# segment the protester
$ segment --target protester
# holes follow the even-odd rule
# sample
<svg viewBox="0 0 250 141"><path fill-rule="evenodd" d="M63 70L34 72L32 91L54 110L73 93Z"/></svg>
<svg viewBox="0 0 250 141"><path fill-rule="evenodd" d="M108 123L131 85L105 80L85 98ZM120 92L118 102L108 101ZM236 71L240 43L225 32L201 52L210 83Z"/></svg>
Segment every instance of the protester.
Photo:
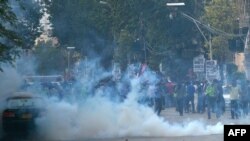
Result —
<svg viewBox="0 0 250 141"><path fill-rule="evenodd" d="M184 101L186 93L186 88L185 83L180 83L182 82L178 83L176 87L176 91L175 94L176 92L176 96L177 106L176 104L177 108L178 113L179 111L180 116L183 116L184 105Z"/></svg>
<svg viewBox="0 0 250 141"><path fill-rule="evenodd" d="M216 80L215 88L216 90L215 89L216 95L216 105L215 110L217 119L218 117L219 119L224 112L225 110L225 101L223 95L223 90L221 82L220 82Z"/></svg>
<svg viewBox="0 0 250 141"><path fill-rule="evenodd" d="M159 116L162 110L162 104L163 106L162 102L162 98L163 90L161 86L161 83L157 83L156 87L155 85L154 98L154 109L158 116Z"/></svg>
<svg viewBox="0 0 250 141"><path fill-rule="evenodd" d="M233 81L232 86L230 92L230 98L231 114L231 118L234 119L238 119L239 117L239 93L240 91L238 86L237 85L236 81Z"/></svg>
<svg viewBox="0 0 250 141"><path fill-rule="evenodd" d="M201 114L205 112L205 100L204 89L204 85L205 87L204 82L203 84L202 82L198 84L197 90L198 98L197 109L197 113L200 113Z"/></svg>
<svg viewBox="0 0 250 141"><path fill-rule="evenodd" d="M240 101L240 106L242 107L240 107L242 110L242 115L244 116L248 115L249 105L249 94L248 89L249 91L248 86L248 82L245 80L243 80L241 84L240 93L240 99L239 103Z"/></svg>
<svg viewBox="0 0 250 141"><path fill-rule="evenodd" d="M208 84L208 85L205 92L206 94L207 105L207 109L208 119L211 119L211 111L214 112L216 101L216 81L211 82L213 83Z"/></svg>
<svg viewBox="0 0 250 141"><path fill-rule="evenodd" d="M166 83L166 88L165 103L166 105L164 106L169 107L173 107L175 102L173 101L175 101L174 98L174 93L175 85L170 79L169 77Z"/></svg>
<svg viewBox="0 0 250 141"><path fill-rule="evenodd" d="M191 112L190 111L189 105L191 101L191 107L192 113L195 113L194 96L195 92L195 88L192 82L190 82L187 87L187 96L186 105L188 109L187 108L187 112Z"/></svg>

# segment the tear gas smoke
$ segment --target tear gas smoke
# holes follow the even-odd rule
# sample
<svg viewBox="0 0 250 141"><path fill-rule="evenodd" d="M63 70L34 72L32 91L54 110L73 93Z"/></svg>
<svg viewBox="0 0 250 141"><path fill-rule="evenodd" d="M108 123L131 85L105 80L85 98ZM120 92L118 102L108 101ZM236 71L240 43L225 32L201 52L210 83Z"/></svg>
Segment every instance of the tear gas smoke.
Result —
<svg viewBox="0 0 250 141"><path fill-rule="evenodd" d="M37 119L37 124L39 128L39 132L41 136L45 136L47 139L58 140L74 140L86 138L108 138L113 137L136 136L174 136L197 135L222 134L223 130L223 126L220 122L215 125L207 125L201 121L193 121L185 123L179 123L172 124L164 120L164 118L157 116L152 109L142 104L138 103L141 93L141 81L147 81L153 85L159 81L155 73L149 70L148 70L140 77L136 77L126 80L130 82L131 89L126 98L122 103L103 95L113 96L116 95L112 89L104 90L102 95L96 91L88 91L94 93L94 96L86 97L78 97L83 93L74 93L70 96L76 96L77 101L73 101L49 99L46 107L47 111L44 117ZM78 76L77 80L81 82L81 87L92 87L87 89L93 89L95 84L110 72L103 72L96 63L84 62L88 63L91 74L79 75ZM121 80L125 81L125 79L130 77L126 77Z"/></svg>
<svg viewBox="0 0 250 141"><path fill-rule="evenodd" d="M1 99L6 96L10 93L14 91L19 87L20 87L22 80L21 76L20 75L16 70L16 69L11 66L7 65L3 65L2 68L3 66L3 72L0 72L0 80L1 78L0 84L1 96L0 94Z"/></svg>
<svg viewBox="0 0 250 141"><path fill-rule="evenodd" d="M173 136L222 134L223 126L220 122L215 125L206 125L204 122L195 120L193 121L182 123L171 123L162 117L157 116L153 110L153 109L138 102L145 91L141 91L142 87L141 83L145 81L154 86L159 80L156 74L148 69L139 77L134 77L128 72L124 74L120 81L130 83L130 90L125 100L121 102L118 99L109 98L118 94L112 89L106 89L101 95L93 89L102 89L101 87L95 88L97 83L112 73L103 71L95 60L95 62L90 61L82 63L90 70L77 70L78 72L75 85L71 86L74 90L64 94L64 98L60 100L54 97L46 98L46 106L47 112L41 117L35 120L38 127L38 132L39 136L44 137L49 140L75 140L87 138L107 138L131 136L152 136L156 137ZM0 87L2 92L11 86L19 87L21 80L19 75L14 69L10 69L0 74L1 80ZM76 90L79 88L84 88L84 91ZM84 92L89 96L82 96ZM41 93L37 91L41 95L46 93ZM14 91L17 88L13 88ZM73 99L70 97L76 97Z"/></svg>
<svg viewBox="0 0 250 141"><path fill-rule="evenodd" d="M13 92L21 86L22 79L21 78L20 74L18 74L14 68L12 66L8 65L1 65L3 70L3 72L0 71L0 113L2 113L3 109L5 106L5 101L4 101L8 96L9 94ZM0 116L0 137L2 137L2 119Z"/></svg>

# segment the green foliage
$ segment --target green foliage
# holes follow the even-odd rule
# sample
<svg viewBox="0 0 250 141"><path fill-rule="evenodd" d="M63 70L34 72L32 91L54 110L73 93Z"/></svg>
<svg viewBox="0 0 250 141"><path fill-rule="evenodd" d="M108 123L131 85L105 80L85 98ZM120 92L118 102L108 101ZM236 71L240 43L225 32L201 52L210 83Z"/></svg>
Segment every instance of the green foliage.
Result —
<svg viewBox="0 0 250 141"><path fill-rule="evenodd" d="M238 66L232 63L228 63L230 64L227 64L227 71L226 69L227 73L227 78L228 76L229 80L233 81L231 80L242 80L246 78L246 74L243 72L239 72L237 67Z"/></svg>
<svg viewBox="0 0 250 141"><path fill-rule="evenodd" d="M132 45L134 41L133 39L134 39L132 35L127 31L123 30L120 34L119 38L118 39L118 45L115 49L115 51L114 55L115 61L119 63L123 69L126 68L127 60L129 60L133 55L131 51Z"/></svg>
<svg viewBox="0 0 250 141"><path fill-rule="evenodd" d="M224 62L232 56L230 52L229 53L228 43L228 39L232 38L233 37L234 29L238 26L236 22L239 14L236 6L237 2L238 1L232 0L234 1L222 0L213 0L211 3L205 6L205 12L203 17L202 18L204 22L210 25L210 27L216 27L216 31L211 28L208 30L207 34L212 34L212 46L213 58L219 61L220 62ZM209 48L208 42L205 47Z"/></svg>
<svg viewBox="0 0 250 141"><path fill-rule="evenodd" d="M37 46L35 48L34 54L36 59L37 65L36 71L37 73L42 75L57 74L64 71L67 66L67 51L64 50L58 47L53 47L51 42L46 42L48 43L41 43Z"/></svg>
<svg viewBox="0 0 250 141"><path fill-rule="evenodd" d="M39 19L41 18L42 14L40 11L40 7L38 3L39 2L22 1L18 1L19 5L20 5L18 11L16 11L17 14L21 14L19 15L17 15L18 20L17 23L17 28L16 33L17 31L20 37L21 35L24 45L21 47L25 49L30 49L34 47L35 41L40 35L41 33L39 30Z"/></svg>
<svg viewBox="0 0 250 141"><path fill-rule="evenodd" d="M53 26L53 35L59 39L60 44L64 47L71 46L75 46L77 51L88 58L101 56L102 62L105 66L109 66L114 61L119 63L125 69L127 65L132 62L142 62L146 61L153 69L157 70L160 62L169 73L176 75L175 71L182 75L192 66L192 61L193 57L201 53L204 45L203 37L195 24L182 16L179 11L186 13L195 19L199 19L204 23L221 30L220 31L210 28L205 34L206 38L211 32L212 38L213 58L218 60L220 64L228 61L232 56L228 49L228 39L233 38L231 34L238 25L236 21L238 13L237 4L237 0L212 0L203 5L202 1L192 0L185 0L185 6L176 8L165 7L168 1L158 0L105 0L101 4L99 0L53 0L48 8L51 14L51 19ZM0 3L0 16L1 20L0 27L0 62L12 62L18 54L18 49L25 48L30 48L34 45L34 41L39 35L39 31L33 28L38 26L41 15L38 11L37 5L32 5L26 1L20 1L23 9L24 17L28 22L19 21L16 16L12 11L8 4L8 0L2 0ZM44 47L37 47L35 52L41 65L38 69L41 73L50 73L50 71L58 71L65 69L65 49L49 47L49 44L39 45ZM59 63L48 66L52 60L60 60ZM169 14L174 14L174 18L169 18ZM206 53L208 52L208 47L205 43ZM45 3L50 4L47 0ZM52 67L52 70L47 69Z"/></svg>
<svg viewBox="0 0 250 141"><path fill-rule="evenodd" d="M121 66L125 66L133 61L144 62L146 60L153 66L159 65L159 60L166 60L171 51L178 56L175 57L182 57L180 52L183 48L187 47L194 51L196 48L189 39L195 37L197 32L196 28L193 23L187 20L180 15L173 20L169 19L169 15L172 9L168 8L165 1L153 0L106 0L102 3L98 0L81 0L77 1L61 0L54 0L50 10L52 14L52 20L54 27L54 35L58 37L61 44L65 45L74 46L83 53L88 56L89 52L95 52L101 56L109 56L110 60L105 60L112 62L112 60L122 63ZM190 13L194 13L194 1L187 1L187 6L180 10ZM102 54L107 52L107 49L110 54ZM100 38L105 40L100 40Z"/></svg>
<svg viewBox="0 0 250 141"><path fill-rule="evenodd" d="M206 37L212 32L212 38L213 58L218 60L219 63L223 63L231 59L232 55L229 51L227 39L231 38L231 34L237 25L235 21L237 16L236 0L231 1L225 0L218 0L208 1L203 5L202 1L192 0L185 0L185 7L177 8L172 8L166 7L166 1L160 0L107 0L100 2L100 0L80 0L76 1L64 0L53 0L50 9L52 16L52 20L54 28L54 35L59 38L60 43L64 46L75 46L78 51L82 53L82 55L90 57L95 55L105 57L104 62L110 62L115 61L120 63L123 68L126 68L126 65L134 61L143 62L146 60L152 69L158 69L159 63L162 62L168 72L166 73L172 73L178 70L183 76L192 65L192 58L202 52L204 45L204 39L194 22L187 19L182 16L179 11L186 13L195 19L198 19L207 25L209 23L211 27L219 29L220 31L210 29L204 32ZM170 13L177 15L171 19L169 17ZM205 54L210 50L206 44Z"/></svg>
<svg viewBox="0 0 250 141"><path fill-rule="evenodd" d="M1 0L0 3L0 63L7 63L12 63L18 55L18 46L20 46L22 42L21 43L21 39L13 30L14 26L15 28L16 19L17 21L15 14L11 11L11 7L9 7L8 2L7 0ZM1 64L0 64L0 68L1 68Z"/></svg>
<svg viewBox="0 0 250 141"><path fill-rule="evenodd" d="M1 69L1 64L4 63L8 63L12 64L19 55L21 50L24 49L29 49L33 47L35 38L38 36L38 31L34 28L38 25L39 19L39 11L38 6L36 6L29 1L11 1L16 4L18 5L12 9L10 5L10 1L6 0L1 0L0 3L0 71ZM19 5L19 9L15 9L18 7ZM14 11L17 10L19 11Z"/></svg>
<svg viewBox="0 0 250 141"><path fill-rule="evenodd" d="M224 37L220 36L216 36L212 38L214 39L213 40L212 44L213 42L212 48L213 46L213 55L217 57L215 58L220 62L226 62L231 61L233 57L233 53L229 50L228 46L228 42Z"/></svg>

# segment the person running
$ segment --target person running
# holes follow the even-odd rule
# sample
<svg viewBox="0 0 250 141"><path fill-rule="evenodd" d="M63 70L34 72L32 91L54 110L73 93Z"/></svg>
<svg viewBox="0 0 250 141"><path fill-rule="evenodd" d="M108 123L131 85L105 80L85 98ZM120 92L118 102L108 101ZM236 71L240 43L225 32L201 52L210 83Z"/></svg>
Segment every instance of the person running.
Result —
<svg viewBox="0 0 250 141"><path fill-rule="evenodd" d="M218 81L217 80L215 85L216 91L216 105L215 110L217 119L218 117L219 119L224 112L225 110L225 101L223 96L223 92L222 83Z"/></svg>
<svg viewBox="0 0 250 141"><path fill-rule="evenodd" d="M187 110L188 113L190 111L189 106L190 101L191 103L192 114L193 113L195 113L195 109L194 106L195 108L194 104L194 100L195 88L192 82L190 82L187 87L187 98L186 96L187 100L186 103L187 101L186 105L188 109Z"/></svg>
<svg viewBox="0 0 250 141"><path fill-rule="evenodd" d="M162 104L163 106L162 101L162 97L163 91L162 90L161 83L157 83L159 84L156 84L154 92L154 110L158 116L159 116L162 110Z"/></svg>
<svg viewBox="0 0 250 141"><path fill-rule="evenodd" d="M180 83L177 84L176 89L176 96L177 106L176 104L177 108L178 113L179 111L180 116L183 116L184 105L184 101L186 93L186 88L185 84L180 82Z"/></svg>
<svg viewBox="0 0 250 141"><path fill-rule="evenodd" d="M216 100L216 87L215 89L216 85L216 81L214 80L212 83L208 84L208 85L205 92L206 93L207 107L207 111L208 119L211 119L211 111L214 112L214 108L216 103L215 104Z"/></svg>

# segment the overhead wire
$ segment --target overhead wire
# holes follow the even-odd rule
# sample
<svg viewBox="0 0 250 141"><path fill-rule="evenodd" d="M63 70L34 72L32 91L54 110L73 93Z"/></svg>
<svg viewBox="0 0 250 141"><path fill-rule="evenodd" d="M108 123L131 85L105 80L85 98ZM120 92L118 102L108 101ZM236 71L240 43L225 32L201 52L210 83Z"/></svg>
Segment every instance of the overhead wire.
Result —
<svg viewBox="0 0 250 141"><path fill-rule="evenodd" d="M201 22L190 16L183 12L181 12L181 15L186 18L195 23L196 25L197 26L198 26L197 23L198 24L204 27L205 29L214 34L221 35L228 37L242 37L245 35L243 34L238 34L228 33L222 30L216 28L212 26L204 24Z"/></svg>
<svg viewBox="0 0 250 141"><path fill-rule="evenodd" d="M238 34L228 33L224 31L209 25L205 24L194 18L190 16L183 12L181 12L181 15L195 24L199 31L202 35L206 41L207 43L208 41L208 40L204 33L202 31L200 27L201 26L211 33L217 35L221 35L225 37L243 37L246 35L242 34ZM146 42L147 46L146 44L146 49L150 52L156 55L161 55L170 53L169 52L169 50L159 51L155 51L152 46L151 48L148 42Z"/></svg>

